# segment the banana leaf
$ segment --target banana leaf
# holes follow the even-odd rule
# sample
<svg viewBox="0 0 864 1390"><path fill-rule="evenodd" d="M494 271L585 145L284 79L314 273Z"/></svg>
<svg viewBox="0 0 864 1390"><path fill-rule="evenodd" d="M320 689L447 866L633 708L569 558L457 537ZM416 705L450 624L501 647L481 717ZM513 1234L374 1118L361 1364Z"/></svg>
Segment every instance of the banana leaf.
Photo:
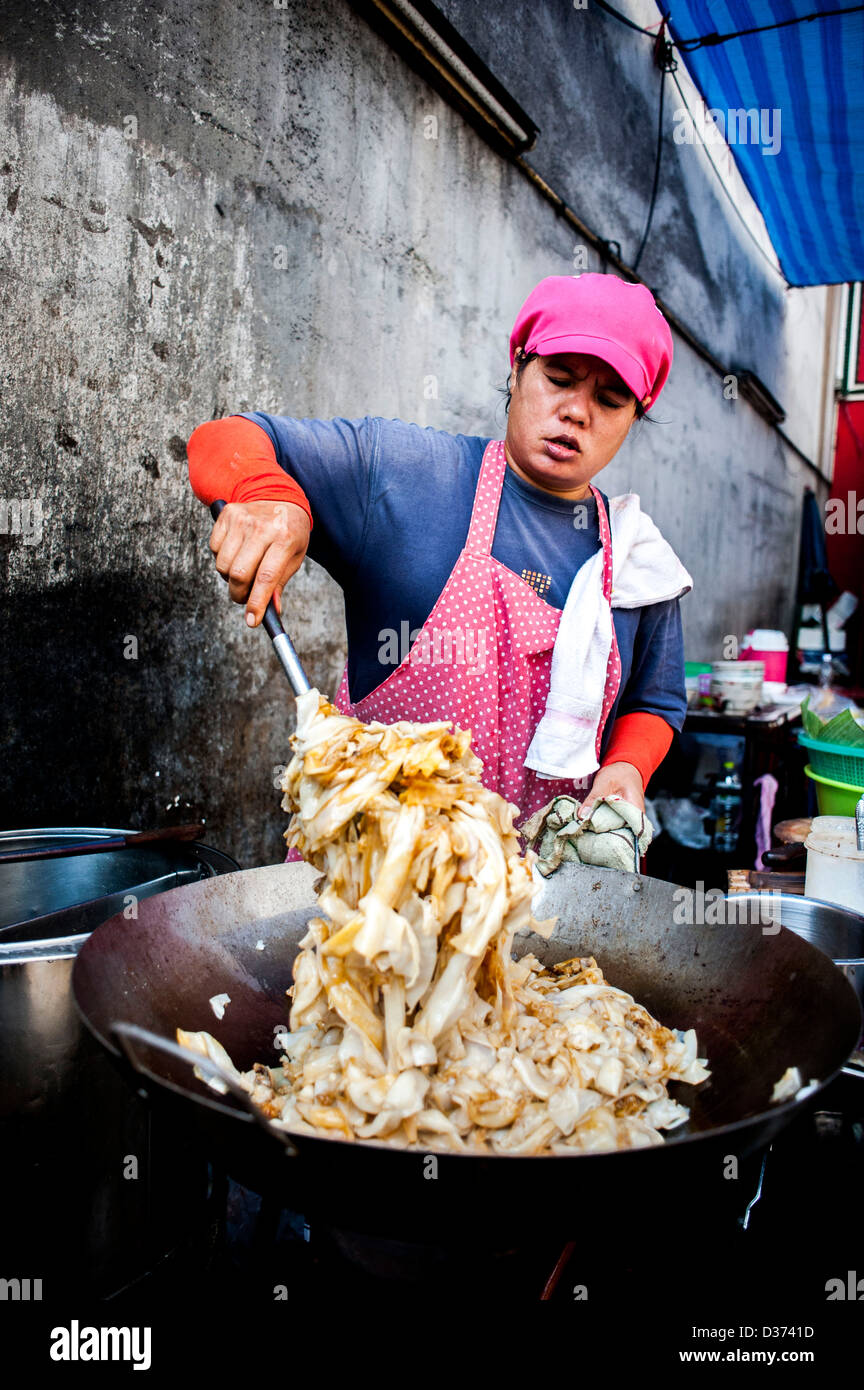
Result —
<svg viewBox="0 0 864 1390"><path fill-rule="evenodd" d="M864 748L864 730L857 722L848 708L825 722L809 708L809 694L802 703L801 709L803 729L806 736L822 742L851 747Z"/></svg>

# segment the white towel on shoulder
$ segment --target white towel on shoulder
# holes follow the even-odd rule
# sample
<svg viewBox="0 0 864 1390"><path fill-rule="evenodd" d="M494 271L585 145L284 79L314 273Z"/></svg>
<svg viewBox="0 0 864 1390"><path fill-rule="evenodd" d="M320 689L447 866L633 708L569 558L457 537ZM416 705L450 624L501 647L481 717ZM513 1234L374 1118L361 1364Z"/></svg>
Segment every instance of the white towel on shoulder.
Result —
<svg viewBox="0 0 864 1390"><path fill-rule="evenodd" d="M549 692L544 713L536 729L524 765L547 778L580 780L599 768L595 752L596 736L602 711L607 666L612 643L612 607L635 608L680 597L694 587L691 577L649 516L641 510L639 495L631 493L608 499L613 561L611 606L603 597L602 581L604 558L602 548L580 568L573 580L563 610L553 650Z"/></svg>

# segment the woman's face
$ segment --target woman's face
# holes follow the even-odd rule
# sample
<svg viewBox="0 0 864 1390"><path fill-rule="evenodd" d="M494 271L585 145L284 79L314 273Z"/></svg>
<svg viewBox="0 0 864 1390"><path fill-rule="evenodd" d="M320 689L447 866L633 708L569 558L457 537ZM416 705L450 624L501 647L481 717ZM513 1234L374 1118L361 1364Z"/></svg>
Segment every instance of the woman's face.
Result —
<svg viewBox="0 0 864 1390"><path fill-rule="evenodd" d="M507 461L517 474L536 486L564 498L583 498L590 495L589 481L609 463L623 443L635 418L636 398L611 366L598 357L573 352L531 359L517 380L515 364L510 379L511 399L505 443Z"/></svg>

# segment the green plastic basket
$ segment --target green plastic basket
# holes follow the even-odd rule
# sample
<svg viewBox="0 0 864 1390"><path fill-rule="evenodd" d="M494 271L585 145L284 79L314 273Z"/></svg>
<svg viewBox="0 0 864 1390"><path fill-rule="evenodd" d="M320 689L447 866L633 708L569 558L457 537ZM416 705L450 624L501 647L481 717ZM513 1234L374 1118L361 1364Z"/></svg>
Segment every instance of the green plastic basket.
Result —
<svg viewBox="0 0 864 1390"><path fill-rule="evenodd" d="M820 815L836 815L854 818L857 801L864 791L864 784L856 786L831 780L819 775L808 764L804 769L805 773L815 784L817 803Z"/></svg>
<svg viewBox="0 0 864 1390"><path fill-rule="evenodd" d="M845 745L822 742L799 733L797 742L808 750L813 771L821 777L851 786L864 786L864 747L856 748Z"/></svg>

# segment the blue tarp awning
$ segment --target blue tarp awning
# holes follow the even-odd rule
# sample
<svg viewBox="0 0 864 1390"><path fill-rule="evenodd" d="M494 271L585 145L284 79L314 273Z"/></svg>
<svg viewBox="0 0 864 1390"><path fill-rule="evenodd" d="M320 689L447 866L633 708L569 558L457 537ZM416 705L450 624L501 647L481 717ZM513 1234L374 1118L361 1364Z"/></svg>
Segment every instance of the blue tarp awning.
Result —
<svg viewBox="0 0 864 1390"><path fill-rule="evenodd" d="M797 286L864 280L864 10L845 12L840 0L669 0L660 3L668 12L671 35L708 107L724 116L727 138L748 187L760 209L787 280ZM837 11L829 16L686 50L686 40L713 34L725 35L823 11ZM758 125L753 116L729 115L748 111L760 113Z"/></svg>

